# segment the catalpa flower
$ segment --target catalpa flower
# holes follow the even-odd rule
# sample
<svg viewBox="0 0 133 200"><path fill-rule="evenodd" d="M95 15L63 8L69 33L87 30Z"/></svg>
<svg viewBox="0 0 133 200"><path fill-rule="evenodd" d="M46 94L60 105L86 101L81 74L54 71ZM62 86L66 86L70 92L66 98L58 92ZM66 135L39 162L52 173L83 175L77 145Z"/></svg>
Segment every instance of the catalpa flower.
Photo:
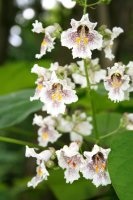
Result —
<svg viewBox="0 0 133 200"><path fill-rule="evenodd" d="M91 58L91 51L95 49L100 49L102 46L102 35L101 35L95 30L93 29L96 27L97 23L92 23L89 21L88 14L84 14L80 21L77 21L73 19L71 20L71 24L72 28L70 28L67 30L62 32L61 36L61 40L62 46L65 46L72 50L73 59L74 58L78 57L81 58Z"/></svg>
<svg viewBox="0 0 133 200"><path fill-rule="evenodd" d="M109 29L105 28L105 26L103 26L101 27L102 31L101 29L101 33L103 36L103 48L105 53L105 57L111 60L114 59L114 55L112 51L113 46L114 42L114 39L118 37L122 32L123 34L123 29L119 27L114 27L112 30L112 31Z"/></svg>
<svg viewBox="0 0 133 200"><path fill-rule="evenodd" d="M33 157L37 159L37 165L36 172L37 172L36 176L31 179L32 180L28 182L27 186L30 187L32 186L34 188L41 182L44 180L47 180L47 178L49 175L49 174L45 166L45 163L49 160L52 155L51 151L49 150L45 150L40 153L39 154L35 152L34 148L30 148L27 146L26 145L26 149L25 156L28 157Z"/></svg>
<svg viewBox="0 0 133 200"><path fill-rule="evenodd" d="M35 57L39 59L44 55L45 55L47 51L50 52L51 52L54 47L55 43L54 41L55 39L55 35L57 34L53 34L59 31L57 30L60 30L60 26L57 24L51 25L53 26L49 26L45 28L44 29L41 22L38 22L38 20L36 20L35 23L31 24L33 25L33 27L32 31L36 33L44 33L44 37L42 42L41 44L40 53L35 55Z"/></svg>
<svg viewBox="0 0 133 200"><path fill-rule="evenodd" d="M79 173L81 165L83 162L83 158L80 154L79 151L79 147L77 143L71 143L69 147L66 145L61 149L56 151L59 166L63 169L67 169L65 171L65 175L66 183L73 183L73 181L78 180L80 178L80 174Z"/></svg>
<svg viewBox="0 0 133 200"><path fill-rule="evenodd" d="M38 131L38 139L39 145L45 147L47 146L49 142L53 143L57 141L57 139L62 135L58 133L55 129L55 121L51 116L45 117L43 120L43 117L39 115L35 115L34 119L33 120L33 124L35 124L39 126L40 127Z"/></svg>
<svg viewBox="0 0 133 200"><path fill-rule="evenodd" d="M51 79L50 81L46 81L45 83L45 87L42 90L41 97L41 101L44 102L47 113L51 114L52 115L56 116L60 113L64 114L66 106L65 104L69 104L73 102L76 102L78 99L77 95L75 94L76 92L74 89L73 91L69 85L68 85L66 80L64 80L58 79L55 72L52 72Z"/></svg>
<svg viewBox="0 0 133 200"><path fill-rule="evenodd" d="M49 79L50 74L49 74L48 70L44 68L39 66L40 65L35 64L31 70L31 72L37 74L38 76L38 78L36 82L34 83L37 84L37 85L34 96L30 98L31 101L36 100L38 100L40 97L43 86L44 88L43 82Z"/></svg>
<svg viewBox="0 0 133 200"><path fill-rule="evenodd" d="M89 136L91 134L93 127L91 124L92 119L91 117L87 117L86 113L81 113L80 111L76 111L72 116L73 117L67 116L69 117L64 118L61 116L58 117L58 127L56 128L62 132L70 133L70 140L76 142L82 142L83 140L83 136Z"/></svg>
<svg viewBox="0 0 133 200"><path fill-rule="evenodd" d="M114 67L108 68L108 75L105 79L104 84L106 90L109 91L108 95L109 99L110 99L115 102L123 101L123 100L127 99L127 96L129 92L128 91L128 90L130 86L129 82L130 80L129 76L124 74L125 72L125 66L119 63L115 63Z"/></svg>
<svg viewBox="0 0 133 200"><path fill-rule="evenodd" d="M89 81L92 86L91 85L91 89L96 89L94 90L98 89L98 88L97 84L100 83L101 80L105 80L104 79L106 75L106 70L100 68L99 61L99 59L95 58L97 59L93 59L89 61L88 62L88 71ZM73 78L75 83L81 85L82 88L87 87L87 83L84 67L84 61L82 60L83 61L78 61L77 63L79 66L78 70L74 73L72 75Z"/></svg>
<svg viewBox="0 0 133 200"><path fill-rule="evenodd" d="M80 170L81 170L82 173L84 178L89 179L91 179L94 185L95 183L96 187L100 186L100 185L104 186L111 183L110 177L107 168L107 161L108 155L111 150L112 149L104 149L98 146L99 145L94 145L94 146L91 152L86 151L85 153L84 151L84 157L85 155L86 159Z"/></svg>
<svg viewBox="0 0 133 200"><path fill-rule="evenodd" d="M53 70L57 70L59 67L59 66L58 62L54 62L56 63L51 63L50 67L49 69L42 67L41 67L37 64L35 64L31 70L31 73L34 73L38 75L38 77L36 81L35 82L36 86L37 85L34 96L30 98L31 101L40 99L41 94L43 86L44 87L45 87L44 82L48 81L49 79L50 81L51 75Z"/></svg>

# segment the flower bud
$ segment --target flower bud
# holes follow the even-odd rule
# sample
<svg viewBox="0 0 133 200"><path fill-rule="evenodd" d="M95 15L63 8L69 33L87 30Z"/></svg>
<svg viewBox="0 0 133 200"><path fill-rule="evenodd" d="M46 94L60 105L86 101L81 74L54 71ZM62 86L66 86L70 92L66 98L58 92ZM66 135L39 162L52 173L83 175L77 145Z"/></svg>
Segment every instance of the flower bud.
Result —
<svg viewBox="0 0 133 200"><path fill-rule="evenodd" d="M52 160L50 160L46 163L46 167L51 168L52 168L56 165L55 164Z"/></svg>

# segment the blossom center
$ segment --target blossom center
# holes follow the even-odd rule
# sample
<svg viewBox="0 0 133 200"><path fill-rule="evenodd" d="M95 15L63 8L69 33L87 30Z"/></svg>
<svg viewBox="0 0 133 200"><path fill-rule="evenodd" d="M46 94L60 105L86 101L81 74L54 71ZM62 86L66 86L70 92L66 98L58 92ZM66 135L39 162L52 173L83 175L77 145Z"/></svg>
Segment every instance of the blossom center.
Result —
<svg viewBox="0 0 133 200"><path fill-rule="evenodd" d="M42 84L38 84L37 89L40 90L44 87L43 86Z"/></svg>
<svg viewBox="0 0 133 200"><path fill-rule="evenodd" d="M89 35L89 29L86 25L84 26L80 25L77 29L77 32L76 43L81 44L79 43L88 44L89 40L88 33Z"/></svg>
<svg viewBox="0 0 133 200"><path fill-rule="evenodd" d="M93 155L92 159L93 161L94 166L93 164L93 166L95 170L96 174L97 173L100 171L104 171L106 167L106 162L102 153L100 152L96 153L98 154Z"/></svg>
<svg viewBox="0 0 133 200"><path fill-rule="evenodd" d="M43 84L44 78L43 76L40 76L38 80L38 82L37 89L40 90L43 88Z"/></svg>
<svg viewBox="0 0 133 200"><path fill-rule="evenodd" d="M72 159L68 159L68 161L67 162L70 167L74 168L78 167L77 166L76 162Z"/></svg>
<svg viewBox="0 0 133 200"><path fill-rule="evenodd" d="M116 89L120 87L122 85L122 81L121 76L119 73L114 73L111 77L111 83L112 87Z"/></svg>
<svg viewBox="0 0 133 200"><path fill-rule="evenodd" d="M61 101L62 99L62 90L63 88L61 84L59 83L55 84L53 84L52 87L52 96L51 96L53 101Z"/></svg>
<svg viewBox="0 0 133 200"><path fill-rule="evenodd" d="M46 46L47 44L47 42L44 38L41 44L41 46Z"/></svg>
<svg viewBox="0 0 133 200"><path fill-rule="evenodd" d="M42 168L40 167L38 167L37 172L37 173L40 178L43 174Z"/></svg>
<svg viewBox="0 0 133 200"><path fill-rule="evenodd" d="M47 140L49 136L47 132L43 132L42 136L43 140Z"/></svg>

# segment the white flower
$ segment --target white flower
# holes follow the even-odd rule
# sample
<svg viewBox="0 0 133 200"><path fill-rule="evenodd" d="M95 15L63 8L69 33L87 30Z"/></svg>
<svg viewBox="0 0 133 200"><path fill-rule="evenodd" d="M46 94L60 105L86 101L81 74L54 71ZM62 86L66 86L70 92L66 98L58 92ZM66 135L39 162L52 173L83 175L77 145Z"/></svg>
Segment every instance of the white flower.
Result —
<svg viewBox="0 0 133 200"><path fill-rule="evenodd" d="M126 125L126 129L129 130L133 130L133 113L127 113L125 114L127 123Z"/></svg>
<svg viewBox="0 0 133 200"><path fill-rule="evenodd" d="M45 150L40 153L36 153L34 148L30 148L27 146L26 145L26 149L25 156L28 157L33 157L39 160L42 160L46 162L50 159L51 155L51 151L49 150Z"/></svg>
<svg viewBox="0 0 133 200"><path fill-rule="evenodd" d="M37 172L36 176L31 179L31 181L29 181L27 185L28 187L32 186L34 188L41 182L44 180L47 180L47 178L49 175L49 174L45 166L45 162L47 162L50 158L52 154L50 150L45 150L40 153L36 153L34 149L35 148L30 148L27 146L26 145L26 149L25 156L28 157L33 157L37 159L37 166L36 170Z"/></svg>
<svg viewBox="0 0 133 200"><path fill-rule="evenodd" d="M43 82L47 80L48 80L49 76L50 76L48 70L44 68L39 66L40 65L35 64L31 70L31 72L37 74L38 76L38 78L36 82L35 82L37 85L34 96L32 97L30 97L30 99L31 101L36 100L38 100L40 97L41 92L43 87L44 87Z"/></svg>
<svg viewBox="0 0 133 200"><path fill-rule="evenodd" d="M114 67L108 68L108 75L105 79L104 84L106 90L109 91L108 96L108 98L115 102L117 102L125 100L128 94L128 90L130 86L129 83L130 79L129 76L124 74L125 72L125 66L119 63L115 63Z"/></svg>
<svg viewBox="0 0 133 200"><path fill-rule="evenodd" d="M33 27L32 31L38 33L44 33L44 37L42 42L41 44L40 53L35 55L35 57L39 59L44 55L45 55L47 51L50 52L51 52L54 47L55 43L54 41L55 39L55 34L59 29L60 31L60 27L59 25L55 23L54 25L49 26L45 28L44 29L41 22L37 22L39 21L37 19L34 24L33 22Z"/></svg>
<svg viewBox="0 0 133 200"><path fill-rule="evenodd" d="M41 44L40 53L35 55L35 57L39 59L44 55L45 55L47 51L50 52L51 52L54 47L55 43L55 41L54 43L55 38L52 38L48 32L46 35L45 33L45 36Z"/></svg>
<svg viewBox="0 0 133 200"><path fill-rule="evenodd" d="M60 67L58 62L54 62L56 63L51 63L49 70L52 72L53 71L55 71L59 69L59 67Z"/></svg>
<svg viewBox="0 0 133 200"><path fill-rule="evenodd" d="M43 120L42 116L35 115L34 119L33 120L33 124L35 124L39 126L40 127L38 131L38 139L39 145L45 147L47 146L49 142L53 143L57 141L57 140L61 135L56 131L54 125L55 127L55 122L53 118L51 116L45 117Z"/></svg>
<svg viewBox="0 0 133 200"><path fill-rule="evenodd" d="M47 178L49 175L49 174L43 162L40 161L40 165L38 165L37 169L36 167L36 172L37 172L36 176L31 179L32 180L28 182L27 186L30 187L32 186L34 188L41 182L44 180L47 180Z"/></svg>
<svg viewBox="0 0 133 200"><path fill-rule="evenodd" d="M93 180L92 181L94 185L95 183L96 187L97 187L101 185L105 186L106 185L111 183L110 177L107 168L107 161L108 155L111 150L112 149L104 149L98 146L99 145L94 145L94 146L91 152L86 151L85 153L84 151L84 157L85 155L86 159L80 170L82 173L84 178Z"/></svg>
<svg viewBox="0 0 133 200"><path fill-rule="evenodd" d="M71 20L71 24L72 28L70 28L67 30L62 32L61 36L61 40L62 46L65 46L72 50L73 58L79 57L80 58L91 58L91 50L98 49L100 49L102 46L102 36L96 31L93 29L96 27L97 23L92 23L89 21L88 14L84 14L80 21L77 21L73 19Z"/></svg>
<svg viewBox="0 0 133 200"><path fill-rule="evenodd" d="M52 72L51 79L50 81L45 82L45 88L43 88L41 97L41 101L45 103L45 108L47 109L47 113L51 114L52 115L56 116L60 113L64 114L63 113L65 112L65 108L66 108L65 104L69 104L73 102L76 102L78 99L77 95L75 94L76 92L74 89L73 91L69 85L68 87L66 80L64 80L58 79L55 72Z"/></svg>
<svg viewBox="0 0 133 200"><path fill-rule="evenodd" d="M66 183L73 183L73 181L78 180L80 177L79 170L80 172L80 167L83 162L83 158L79 153L79 147L77 143L71 143L69 147L66 145L61 149L56 151L59 166L63 169L67 169L65 171L65 175Z"/></svg>
<svg viewBox="0 0 133 200"><path fill-rule="evenodd" d="M112 31L108 29L103 30L105 31L105 35L109 36L108 37L104 37L104 34L103 37L103 46L105 54L105 57L111 60L114 59L114 55L112 51L112 48L114 43L114 39L118 37L122 32L123 34L123 29L119 27L114 27L112 30Z"/></svg>
<svg viewBox="0 0 133 200"><path fill-rule="evenodd" d="M58 117L58 127L56 128L62 132L66 132L70 133L70 139L71 141L82 142L83 140L83 136L87 136L91 134L93 126L92 128L92 126L90 122L92 121L92 118L90 117L86 117L88 116L84 113L79 112L81 111L77 111L71 116L73 117L66 118L66 119L61 116Z"/></svg>
<svg viewBox="0 0 133 200"><path fill-rule="evenodd" d="M95 84L97 84L102 80L105 78L106 74L106 70L102 69L100 69L99 60L99 59L95 58L97 59L93 59L88 62L88 71L89 81L91 85L92 83L91 89L96 89L94 90L98 89L98 86ZM85 74L84 65L84 61L82 60L83 61L78 61L77 63L79 66L79 70L75 73L72 74L72 76L74 80L75 83L81 85L81 87L87 87L87 83Z"/></svg>
<svg viewBox="0 0 133 200"><path fill-rule="evenodd" d="M36 33L40 33L44 32L44 29L41 22L38 22L38 20L35 20L35 23L31 24L33 25L33 27L32 31Z"/></svg>

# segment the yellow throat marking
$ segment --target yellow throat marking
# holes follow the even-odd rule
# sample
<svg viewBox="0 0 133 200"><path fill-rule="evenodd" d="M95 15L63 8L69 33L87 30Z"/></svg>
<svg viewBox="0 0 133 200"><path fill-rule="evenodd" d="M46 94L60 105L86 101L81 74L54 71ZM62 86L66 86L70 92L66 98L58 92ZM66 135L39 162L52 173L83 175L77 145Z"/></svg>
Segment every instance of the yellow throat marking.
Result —
<svg viewBox="0 0 133 200"><path fill-rule="evenodd" d="M47 140L49 136L47 132L43 132L42 135L43 140Z"/></svg>
<svg viewBox="0 0 133 200"><path fill-rule="evenodd" d="M46 40L44 39L41 44L41 46L46 46L47 44Z"/></svg>
<svg viewBox="0 0 133 200"><path fill-rule="evenodd" d="M43 174L43 172L40 166L37 171L37 174L41 177Z"/></svg>
<svg viewBox="0 0 133 200"><path fill-rule="evenodd" d="M95 172L98 173L100 168L101 169L104 171L106 166L107 165L103 164L99 165L101 166L97 165L95 167Z"/></svg>
<svg viewBox="0 0 133 200"><path fill-rule="evenodd" d="M52 100L55 101L55 100L60 101L62 100L62 94L58 91L56 91L56 92L52 94Z"/></svg>
<svg viewBox="0 0 133 200"><path fill-rule="evenodd" d="M111 86L112 84L113 88L117 89L118 88L122 85L122 81L117 78L117 76L116 74L113 78L112 83L111 81Z"/></svg>
<svg viewBox="0 0 133 200"><path fill-rule="evenodd" d="M83 39L84 44L88 44L89 40L87 37L85 37L79 36L81 37L76 37L76 43L80 44Z"/></svg>
<svg viewBox="0 0 133 200"><path fill-rule="evenodd" d="M41 90L43 87L42 83L41 85L40 83L37 87L37 89Z"/></svg>

